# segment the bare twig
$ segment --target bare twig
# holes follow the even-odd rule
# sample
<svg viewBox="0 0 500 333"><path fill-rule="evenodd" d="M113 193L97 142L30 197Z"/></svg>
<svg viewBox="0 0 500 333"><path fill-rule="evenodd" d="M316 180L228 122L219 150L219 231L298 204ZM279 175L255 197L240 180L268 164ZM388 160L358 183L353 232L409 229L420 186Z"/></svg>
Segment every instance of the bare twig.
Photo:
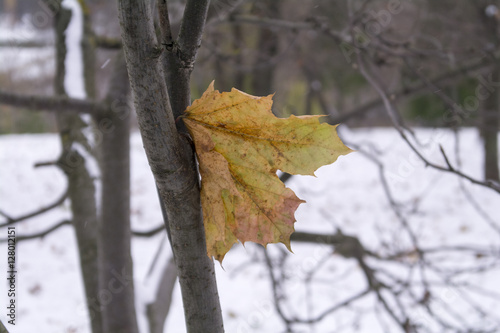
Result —
<svg viewBox="0 0 500 333"><path fill-rule="evenodd" d="M163 224L160 225L150 230L146 231L132 231L133 236L142 237L150 237L155 235L165 230L165 225Z"/></svg>
<svg viewBox="0 0 500 333"><path fill-rule="evenodd" d="M454 174L468 180L473 183L493 190L498 193L500 193L500 186L494 182L482 181L472 177L456 169L451 169L447 166L445 167L435 163L426 158L416 146L408 138L405 132L407 129L401 122L401 118L395 107L385 91L377 81L373 77L366 68L365 62L361 55L358 52L358 63L361 73L378 93L383 100L386 111L390 118L395 128L403 139L411 149L426 165L438 170Z"/></svg>
<svg viewBox="0 0 500 333"><path fill-rule="evenodd" d="M57 230L63 226L67 225L71 225L71 221L69 220L63 220L55 225L43 231L37 233L26 235L22 235L16 236L16 242L19 242L38 238L42 238L47 235ZM7 242L7 239L0 239L0 243L4 243Z"/></svg>
<svg viewBox="0 0 500 333"><path fill-rule="evenodd" d="M0 213L0 214L5 216L6 218L7 216L7 222L0 224L0 228L5 227L24 220L40 215L57 207L60 205L67 199L68 195L68 189L66 189L66 191L54 202L37 210L15 218L9 217L3 213Z"/></svg>

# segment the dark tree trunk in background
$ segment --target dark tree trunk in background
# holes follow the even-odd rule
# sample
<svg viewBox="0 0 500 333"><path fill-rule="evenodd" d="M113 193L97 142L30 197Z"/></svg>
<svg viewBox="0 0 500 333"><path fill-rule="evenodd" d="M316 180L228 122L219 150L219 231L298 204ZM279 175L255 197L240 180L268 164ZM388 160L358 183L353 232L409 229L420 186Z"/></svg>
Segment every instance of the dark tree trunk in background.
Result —
<svg viewBox="0 0 500 333"><path fill-rule="evenodd" d="M86 168L84 157L75 149L74 144L79 144L82 149L90 151L90 146L80 129L88 125L75 113L57 113L63 147L63 153L59 163L68 176L69 193L72 203L73 221L78 241L82 271L93 333L99 332L114 333L138 333L134 297L133 269L130 251L130 175L129 110L127 104L127 96L129 88L125 62L123 56L118 55L115 70L105 102L108 111L95 117L98 134L95 148L98 150L102 189L100 201L101 211L98 220L96 209L96 191L93 180ZM66 55L65 34L71 15L69 11L61 7L55 14L56 30L56 55L57 60L55 86L56 94L65 95L64 81L65 75L64 59ZM83 54L85 86L89 99L95 98L94 54L93 35L88 14L84 2L80 2L84 16L84 35L81 42Z"/></svg>
<svg viewBox="0 0 500 333"><path fill-rule="evenodd" d="M279 36L277 32L267 28L261 28L259 34L257 46L256 57L254 64L254 69L252 73L252 91L255 96L266 96L275 92L273 87L274 71L275 66L273 62L279 50ZM258 1L255 6L257 7L256 14L265 17L279 18L281 0L275 0L271 1Z"/></svg>
<svg viewBox="0 0 500 333"><path fill-rule="evenodd" d="M219 36L215 35L210 37L214 41L214 46L220 53L225 53L227 49L231 50L229 56L216 55L215 62L215 80L218 91L230 91L233 87L243 91L244 89L245 77L248 70L245 67L243 60L243 56L244 36L240 25L236 24L230 27L232 35L231 39L228 43L222 34Z"/></svg>
<svg viewBox="0 0 500 333"><path fill-rule="evenodd" d="M77 113L65 112L56 114L62 146L62 153L59 159L58 164L67 176L69 197L71 201L72 221L74 227L78 245L80 262L84 284L85 295L87 300L95 299L99 290L98 279L98 226L94 180L87 169L84 157L74 148L74 144L80 144L83 149L86 143L81 130L86 125ZM64 86L66 49L65 38L65 33L71 17L71 11L60 8L55 14L56 52L56 72L54 84L55 95L67 95ZM92 333L103 333L101 314L97 305L87 301L87 307L90 314Z"/></svg>
<svg viewBox="0 0 500 333"><path fill-rule="evenodd" d="M240 25L235 25L232 27L233 31L233 48L236 52L234 59L234 67L235 65L233 84L231 88L234 87L240 90L245 90L244 86L246 74L243 70L244 63L243 59L244 39L243 32Z"/></svg>
<svg viewBox="0 0 500 333"><path fill-rule="evenodd" d="M102 186L100 226L100 244L101 254L100 258L99 281L100 285L99 298L103 315L103 328L106 333L138 333L134 298L133 265L131 255L130 194L130 113L127 107L126 100L129 89L128 78L124 59L121 53L117 56L115 68L106 100L109 109L108 113L98 116L96 120L102 135L102 143L100 147L100 162L102 177Z"/></svg>
<svg viewBox="0 0 500 333"><path fill-rule="evenodd" d="M483 103L480 114L480 130L483 141L484 153L484 178L490 180L499 181L498 150L498 139L500 111L500 95L497 87ZM498 82L500 78L499 68L495 68L492 73L492 82Z"/></svg>
<svg viewBox="0 0 500 333"><path fill-rule="evenodd" d="M500 92L498 86L490 91L491 95L483 101L480 111L480 120L479 129L483 140L484 154L484 176L486 180L500 181L499 175L498 150L498 133L500 129ZM488 43L492 43L496 46L500 45L498 17L494 16L493 17L486 15L484 11L486 7L491 2L479 2L482 9L481 21L485 28L486 32L486 38L488 38ZM491 82L499 82L500 76L500 64L496 63L491 70Z"/></svg>

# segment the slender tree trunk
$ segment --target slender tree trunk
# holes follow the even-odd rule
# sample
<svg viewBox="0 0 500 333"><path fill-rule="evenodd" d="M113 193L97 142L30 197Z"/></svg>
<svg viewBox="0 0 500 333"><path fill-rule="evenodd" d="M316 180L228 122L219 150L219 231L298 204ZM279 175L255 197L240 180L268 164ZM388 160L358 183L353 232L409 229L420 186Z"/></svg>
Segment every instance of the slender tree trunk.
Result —
<svg viewBox="0 0 500 333"><path fill-rule="evenodd" d="M100 226L100 247L101 251L99 275L100 289L98 297L100 302L103 316L103 328L105 333L138 333L134 296L133 269L130 244L131 240L130 213L130 136L129 111L126 105L126 98L129 88L125 62L121 52L117 58L115 69L106 101L110 108L109 112L100 116L96 119L102 134L102 142L100 146L100 160L102 179L102 188ZM113 107L121 103L119 108Z"/></svg>
<svg viewBox="0 0 500 333"><path fill-rule="evenodd" d="M274 69L276 66L272 63L273 59L278 53L279 41L279 36L275 31L266 28L262 28L259 35L258 48L254 65L256 69L253 71L252 82L252 90L254 95L261 96L265 96L274 92L273 89ZM279 17L281 0L274 0L272 1L261 1L256 4L258 7L258 15L275 18Z"/></svg>
<svg viewBox="0 0 500 333"><path fill-rule="evenodd" d="M495 89L489 97L484 101L481 114L480 115L480 130L483 141L484 153L484 173L485 179L500 181L499 175L498 148L498 133L500 129L499 119L500 117L500 95L498 89ZM492 74L492 81L497 83L500 77L499 69L495 68Z"/></svg>
<svg viewBox="0 0 500 333"><path fill-rule="evenodd" d="M91 321L92 333L102 333L102 318L98 306L90 301L95 298L99 289L97 274L98 268L98 236L97 232L98 226L94 181L86 167L84 157L74 148L74 144L82 144L83 135L80 130L86 125L77 113L57 112L57 118L62 146L62 152L58 164L66 174L68 181L69 197L71 201L72 221L74 227L78 245L80 261L88 309ZM54 86L56 95L67 95L64 87L66 50L65 39L65 32L71 18L71 12L60 6L55 15L56 47L56 72Z"/></svg>
<svg viewBox="0 0 500 333"><path fill-rule="evenodd" d="M482 104L480 112L480 120L479 129L483 140L484 156L484 176L486 180L500 181L499 174L498 149L498 133L500 129L500 93L497 89L493 89L491 94ZM485 36L487 40L486 43L493 43L497 48L500 44L499 31L499 22L497 17L490 17L484 14L480 15L481 21L485 28L486 32ZM492 69L491 78L492 82L497 82L500 78L500 64L496 63ZM487 3L482 5L486 7Z"/></svg>
<svg viewBox="0 0 500 333"><path fill-rule="evenodd" d="M240 25L234 25L232 29L233 37L233 49L236 49L237 54L235 55L234 60L236 70L233 71L234 75L234 81L232 86L238 89L243 91L245 90L244 86L246 74L242 69L244 64L243 59L242 51L244 46L244 38L242 29Z"/></svg>
<svg viewBox="0 0 500 333"><path fill-rule="evenodd" d="M130 83L134 94L137 116L147 157L166 211L168 228L182 292L187 329L189 333L207 332L214 333L223 332L222 318L215 279L215 274L212 259L207 257L205 238L201 211L198 179L193 150L189 142L179 135L175 125L175 118L181 114L190 101L189 79L196 53L201 41L201 37L208 7L208 0L188 0L179 35L174 45L167 40L163 41L177 59L169 59L166 67L162 60L161 53L168 51L156 40L149 1L143 0L119 0L119 13L124 49L126 57ZM169 17L164 15L167 4L165 0L159 0L160 17L164 37L167 30L165 20ZM168 78L166 83L164 71L165 66L168 72Z"/></svg>
<svg viewBox="0 0 500 333"><path fill-rule="evenodd" d="M232 40L228 46L227 43L226 38L223 38L224 33L220 33L220 35L211 36L211 41L213 39L214 47L223 50L228 47L230 48L232 54L230 63L226 57L217 54L214 63L216 76L215 81L219 90L224 91L230 91L233 87L244 91L244 82L245 74L243 71L243 59L241 49L244 42L244 37L242 34L242 30L240 25L233 25L231 28Z"/></svg>

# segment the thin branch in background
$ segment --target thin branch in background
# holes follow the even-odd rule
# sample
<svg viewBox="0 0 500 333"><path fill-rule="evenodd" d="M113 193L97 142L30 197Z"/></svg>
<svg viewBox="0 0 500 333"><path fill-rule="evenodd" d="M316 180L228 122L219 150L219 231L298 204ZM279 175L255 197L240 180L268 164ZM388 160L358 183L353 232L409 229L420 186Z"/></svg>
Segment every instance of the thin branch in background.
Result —
<svg viewBox="0 0 500 333"><path fill-rule="evenodd" d="M484 210L471 192L467 188L462 178L459 178L459 185L460 189L465 197L473 208L492 229L500 235L500 221L496 221ZM457 128L454 132L454 136L455 140L454 143L456 163L459 170L462 166L462 161L460 151L460 133Z"/></svg>
<svg viewBox="0 0 500 333"><path fill-rule="evenodd" d="M409 235L415 249L419 250L419 245L417 236L411 228L409 223L407 219L404 215L401 209L400 205L396 200L389 185L385 172L385 167L382 162L379 161L377 157L369 153L360 147L351 143L348 144L365 156L377 166L379 170L379 174L382 186L391 207L394 213L400 222L404 229Z"/></svg>
<svg viewBox="0 0 500 333"><path fill-rule="evenodd" d="M70 220L63 220L55 225L43 231L37 233L26 235L22 235L16 236L16 242L18 242L35 239L38 238L42 238L51 233L66 225L70 225L72 224ZM0 243L5 243L9 239L0 239Z"/></svg>
<svg viewBox="0 0 500 333"><path fill-rule="evenodd" d="M351 39L347 39L349 36L333 30L326 25L314 18L310 20L301 22L295 22L277 19L259 17L251 15L234 15L225 20L215 20L211 22L215 24L229 23L234 24L251 24L264 27L270 27L274 29L279 29L288 30L293 32L304 31L316 31L324 34L330 37L337 43L351 43ZM462 66L445 73L429 79L428 82L435 86L440 83L441 88L455 84L456 78L466 76L472 73L482 71L491 67L492 62L497 61L500 56L500 52L496 51L493 55L494 59L490 60L482 56L472 59ZM385 103L380 97L334 117L330 117L329 123L336 124L344 122L352 118L359 117L376 109ZM423 92L430 87L424 81L416 84L386 93L394 102L403 98L407 98ZM397 54L397 58L403 55ZM210 47L209 43L204 46ZM220 53L216 56L223 56ZM435 89L432 91L437 91L440 89ZM215 49L211 51L217 52Z"/></svg>
<svg viewBox="0 0 500 333"><path fill-rule="evenodd" d="M215 17L206 22L205 29L207 29L213 25L226 22L229 18L230 21L234 15L232 15L241 5L248 0L237 0L229 4L226 4L222 1L216 1L212 3L216 13Z"/></svg>
<svg viewBox="0 0 500 333"><path fill-rule="evenodd" d="M2 47L9 48L42 48L51 47L55 44L51 41L27 40L0 40L0 48L4 48Z"/></svg>
<svg viewBox="0 0 500 333"><path fill-rule="evenodd" d="M4 47L7 48L45 48L54 46L54 42L50 40L49 41L29 40L14 40L12 41L0 40L0 48ZM101 49L117 50L121 49L122 45L120 39L110 37L102 36L96 36L95 39L96 46Z"/></svg>
<svg viewBox="0 0 500 333"><path fill-rule="evenodd" d="M26 108L32 111L64 112L74 112L95 115L105 112L107 109L104 105L92 101L56 96L49 97L45 96L32 96L24 95L2 91L0 89L0 104L8 105L15 107Z"/></svg>
<svg viewBox="0 0 500 333"><path fill-rule="evenodd" d="M240 72L251 73L256 70L261 69L270 69L274 68L280 64L284 60L286 55L292 52L297 43L297 36L293 35L288 39L286 45L288 46L282 50L265 61L255 63L251 64L233 64L232 68L235 70ZM215 46L206 41L204 44L204 48L210 51L209 57L215 56L220 58L224 60L224 61L228 61L234 57L237 57L237 55L228 55L224 54ZM205 61L208 59L202 59L200 61Z"/></svg>
<svg viewBox="0 0 500 333"><path fill-rule="evenodd" d="M155 267L158 263L158 261L162 252L164 248L165 243L165 239L166 235L164 234L160 242L157 250L152 261L148 271L146 275L146 277L150 277L153 272Z"/></svg>
<svg viewBox="0 0 500 333"><path fill-rule="evenodd" d="M441 153L445 161L445 162L449 169L454 171L455 169L451 164L448 158L446 153L443 148L441 144L439 145L440 151Z"/></svg>
<svg viewBox="0 0 500 333"><path fill-rule="evenodd" d="M270 257L266 250L267 249L263 249L264 259L265 257L265 262L267 266L271 283L272 290L275 309L278 314L284 323L285 323L287 332L291 331L291 325L292 321L285 315L281 306L281 301L282 297L279 294L279 288L280 284L275 276L272 262Z"/></svg>
<svg viewBox="0 0 500 333"><path fill-rule="evenodd" d="M361 299L372 291L369 287L359 292L334 305L320 313L320 314L312 318L306 319L297 318L293 318L293 323L307 324L311 324L318 323L324 319L328 316L339 310L344 308Z"/></svg>
<svg viewBox="0 0 500 333"><path fill-rule="evenodd" d="M151 237L159 233L160 233L166 229L164 224L162 224L150 230L146 231L132 231L133 236L142 237Z"/></svg>
<svg viewBox="0 0 500 333"><path fill-rule="evenodd" d="M460 188L467 200L475 210L490 227L496 232L500 235L500 227L499 223L492 218L481 206L479 203L472 194L466 187L463 181L461 180L460 179L459 184Z"/></svg>
<svg viewBox="0 0 500 333"><path fill-rule="evenodd" d="M361 243L357 237L345 234L339 230L334 234L323 234L295 231L291 236L291 241L298 242L329 245L334 246L336 253L341 255L346 258L352 258L361 255L367 255L375 257L378 257L378 255L362 246Z"/></svg>
<svg viewBox="0 0 500 333"><path fill-rule="evenodd" d="M47 161L45 162L38 162L34 164L34 168L44 167L49 166L56 166L58 165L58 161Z"/></svg>
<svg viewBox="0 0 500 333"><path fill-rule="evenodd" d="M3 223L0 224L0 228L5 227L12 224L40 215L57 207L64 203L68 196L68 189L66 189L66 190L55 202L30 213L24 215L19 217L13 218L8 216L1 212L0 213L2 215L6 217L7 217L7 221Z"/></svg>

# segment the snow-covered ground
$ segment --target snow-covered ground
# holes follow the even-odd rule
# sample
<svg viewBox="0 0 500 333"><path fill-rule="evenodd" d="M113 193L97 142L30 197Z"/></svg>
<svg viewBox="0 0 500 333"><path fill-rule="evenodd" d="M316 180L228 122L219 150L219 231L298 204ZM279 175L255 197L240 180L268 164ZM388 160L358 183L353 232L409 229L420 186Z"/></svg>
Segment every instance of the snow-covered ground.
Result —
<svg viewBox="0 0 500 333"><path fill-rule="evenodd" d="M461 188L466 188L489 217L500 226L500 196L493 191L465 182L461 184L456 176L444 174L423 166L401 141L393 129L342 129L341 133L347 142L373 153L382 161L394 197L402 206L409 225L418 237L422 247L457 245L496 249L500 247L500 236L475 209ZM392 252L395 248L408 249L411 244L398 219L391 209L381 184L378 167L360 151L341 158L335 163L317 170L317 177L293 177L288 184L307 203L300 206L296 214L296 230L334 234L338 227L346 234L358 236L368 248L381 254ZM12 333L37 332L89 332L74 233L70 226L65 226L43 238L19 243L17 250L18 290L16 327L8 326ZM55 167L33 168L34 163L55 160L60 152L58 137L53 134L40 135L9 135L0 137L0 210L15 217L53 202L65 189L65 176ZM224 270L216 263L219 290L227 332L282 332L284 327L275 310L267 269L262 259L262 249L252 244L234 247L224 259ZM335 303L362 290L366 285L356 261L332 254L332 247L291 243L293 251L285 269L290 279L286 312L304 317L317 314ZM135 132L132 139L132 221L134 230L147 230L162 223L152 176L147 164L139 134ZM300 332L384 332L377 316L377 301L369 295L350 307L328 316L319 325L298 327ZM133 251L137 305L142 332L147 332L143 306L153 293L147 274L156 252L164 237L158 234L151 239L133 238ZM479 136L474 129L460 131L461 162L464 171L480 178L482 161ZM443 160L434 139L438 139L450 155L451 162L455 163L453 134L449 131L421 129L416 132L428 156L439 163ZM18 236L41 231L70 216L69 202L65 202L61 207L15 226ZM444 285L436 296L441 303L450 303L467 323L482 320L461 301L465 295ZM500 269L487 269L462 275L468 283L499 291ZM185 332L180 292L176 286L171 311L167 320L166 332ZM438 261L442 267L466 265L483 259L443 255ZM473 297L488 310L499 312L500 299ZM301 282L312 269L325 258L329 258L325 265L319 265L311 289ZM4 281L6 272L6 243L0 243L0 277ZM6 283L0 283L1 306L0 319L6 323ZM397 275L407 274L406 269L396 264L385 268ZM269 254L276 255L285 247L271 244L268 248ZM416 312L409 315L425 322L425 315ZM7 237L5 228L0 230L0 240ZM382 315L382 319L392 328L391 320ZM164 258L169 256L169 247L165 246Z"/></svg>

